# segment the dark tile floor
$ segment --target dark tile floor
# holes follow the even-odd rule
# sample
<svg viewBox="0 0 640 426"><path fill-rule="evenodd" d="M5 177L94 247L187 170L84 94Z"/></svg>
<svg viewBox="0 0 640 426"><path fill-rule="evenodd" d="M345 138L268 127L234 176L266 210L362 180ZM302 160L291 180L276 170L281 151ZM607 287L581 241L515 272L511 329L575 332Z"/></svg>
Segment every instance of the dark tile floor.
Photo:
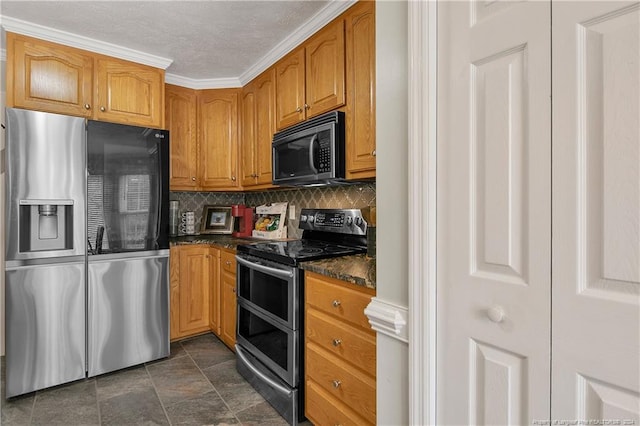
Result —
<svg viewBox="0 0 640 426"><path fill-rule="evenodd" d="M287 425L284 420L236 371L234 354L211 333L171 344L171 357L140 366L36 392L9 400L1 399L1 425L222 425L233 424L256 425ZM4 360L3 356L0 384L4 393Z"/></svg>

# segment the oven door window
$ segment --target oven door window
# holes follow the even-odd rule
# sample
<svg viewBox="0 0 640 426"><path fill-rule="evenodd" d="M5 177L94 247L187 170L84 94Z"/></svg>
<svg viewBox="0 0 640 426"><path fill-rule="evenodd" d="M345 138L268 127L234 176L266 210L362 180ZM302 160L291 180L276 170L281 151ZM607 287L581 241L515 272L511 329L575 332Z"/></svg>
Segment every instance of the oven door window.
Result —
<svg viewBox="0 0 640 426"><path fill-rule="evenodd" d="M239 266L237 281L238 283L238 296L247 301L280 320L289 327L294 329L298 325L294 323L294 315L296 295L294 291L296 276L295 272L290 278L280 277L245 266Z"/></svg>
<svg viewBox="0 0 640 426"><path fill-rule="evenodd" d="M296 385L294 378L294 368L298 342L295 341L296 332L273 322L267 318L245 306L243 301L240 301L238 307L238 341L254 356L264 363L275 373L292 386Z"/></svg>

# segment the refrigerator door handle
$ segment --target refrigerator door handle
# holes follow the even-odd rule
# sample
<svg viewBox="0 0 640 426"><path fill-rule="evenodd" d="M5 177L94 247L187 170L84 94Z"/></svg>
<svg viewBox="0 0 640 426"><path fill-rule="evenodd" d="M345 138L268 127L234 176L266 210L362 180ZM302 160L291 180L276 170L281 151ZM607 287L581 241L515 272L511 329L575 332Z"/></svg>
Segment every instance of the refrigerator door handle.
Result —
<svg viewBox="0 0 640 426"><path fill-rule="evenodd" d="M134 252L129 252L111 253L105 254L93 255L88 258L89 263L98 262L120 260L146 259L159 258L164 258L169 256L169 249L164 249L162 250L157 250Z"/></svg>
<svg viewBox="0 0 640 426"><path fill-rule="evenodd" d="M45 258L14 260L7 260L5 263L5 270L11 270L30 268L39 266L62 265L84 263L85 261L85 255L79 256L68 256Z"/></svg>

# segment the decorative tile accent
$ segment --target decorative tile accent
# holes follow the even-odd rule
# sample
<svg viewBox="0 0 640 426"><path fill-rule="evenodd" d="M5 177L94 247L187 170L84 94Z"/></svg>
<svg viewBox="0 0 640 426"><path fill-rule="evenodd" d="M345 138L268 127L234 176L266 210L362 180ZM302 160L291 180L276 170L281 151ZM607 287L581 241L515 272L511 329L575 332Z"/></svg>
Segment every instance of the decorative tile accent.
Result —
<svg viewBox="0 0 640 426"><path fill-rule="evenodd" d="M245 193L245 204L253 206L277 202L288 202L289 206L295 205L296 218L289 218L288 225L288 237L293 238L300 238L303 232L297 228L300 209L305 208L359 208L376 205L376 187L375 183L322 187L302 188L278 190L272 190L260 192L251 192Z"/></svg>
<svg viewBox="0 0 640 426"><path fill-rule="evenodd" d="M233 192L170 192L170 200L177 200L180 202L179 209L180 214L187 211L194 211L196 220L195 227L197 233L200 229L202 212L205 205L210 205L229 206L235 204L245 204L245 194Z"/></svg>
<svg viewBox="0 0 640 426"><path fill-rule="evenodd" d="M258 192L234 193L208 192L171 192L170 200L180 200L179 212L194 211L196 215L196 230L200 230L201 215L204 205L217 205L228 206L234 204L245 204L252 207L275 202L287 202L295 207L296 217L288 219L288 237L293 238L300 238L303 232L298 229L298 220L300 209L305 208L359 208L376 205L376 182L349 185L287 189L274 189Z"/></svg>

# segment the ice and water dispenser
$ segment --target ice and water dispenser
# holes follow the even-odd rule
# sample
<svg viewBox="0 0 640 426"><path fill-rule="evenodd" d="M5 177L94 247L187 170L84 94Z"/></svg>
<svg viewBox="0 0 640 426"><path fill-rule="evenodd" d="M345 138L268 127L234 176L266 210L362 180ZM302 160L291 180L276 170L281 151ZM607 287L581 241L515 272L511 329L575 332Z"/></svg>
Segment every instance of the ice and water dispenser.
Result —
<svg viewBox="0 0 640 426"><path fill-rule="evenodd" d="M19 212L20 252L30 252L73 249L73 200L61 200L19 200Z"/></svg>

